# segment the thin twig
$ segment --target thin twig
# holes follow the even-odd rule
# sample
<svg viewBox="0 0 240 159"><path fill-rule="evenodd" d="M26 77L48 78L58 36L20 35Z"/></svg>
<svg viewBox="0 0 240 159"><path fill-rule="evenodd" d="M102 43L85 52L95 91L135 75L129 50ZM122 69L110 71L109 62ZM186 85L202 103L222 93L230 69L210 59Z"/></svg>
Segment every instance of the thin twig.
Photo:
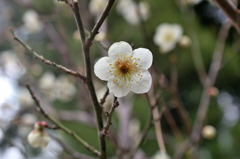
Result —
<svg viewBox="0 0 240 159"><path fill-rule="evenodd" d="M37 107L37 109L42 115L53 123L62 130L74 138L80 143L87 149L94 154L98 156L100 156L100 152L95 148L88 143L73 131L69 129L57 120L54 118L50 116L45 112L41 106L40 102L37 97L36 97L34 93L29 85L26 86L30 93L33 100L34 100Z"/></svg>
<svg viewBox="0 0 240 159"><path fill-rule="evenodd" d="M102 131L102 136L106 136L108 133L108 131L112 123L111 120L112 122L112 116L114 112L115 109L119 106L119 102L117 101L117 97L115 97L114 100L113 104L110 110L105 112L107 117L107 120L104 127Z"/></svg>
<svg viewBox="0 0 240 159"><path fill-rule="evenodd" d="M78 2L77 0L73 0L73 4L70 5L72 10L73 11L76 22L79 32L82 42L83 43L85 43L85 34L83 24L81 18L80 12L79 9Z"/></svg>
<svg viewBox="0 0 240 159"><path fill-rule="evenodd" d="M166 149L163 138L161 126L161 115L158 108L156 99L155 99L148 94L146 94L146 97L148 102L152 109L151 111L152 111L153 120L155 131L156 136L159 147L162 152L166 153Z"/></svg>
<svg viewBox="0 0 240 159"><path fill-rule="evenodd" d="M192 146L192 142L190 140L186 140L183 144L182 143L180 147L179 145L179 148L175 154L173 158L174 159L179 159L183 158L183 156L185 153L189 148L190 147Z"/></svg>
<svg viewBox="0 0 240 159"><path fill-rule="evenodd" d="M26 49L32 54L34 55L34 57L46 64L55 68L61 71L71 75L79 78L83 81L85 82L86 81L86 77L81 74L82 73L76 72L63 66L59 64L57 64L49 60L44 58L44 57L40 55L35 51L28 45L24 42L18 37L17 37L12 29L9 29L12 34L14 38L14 40L16 40L18 42Z"/></svg>
<svg viewBox="0 0 240 159"><path fill-rule="evenodd" d="M221 67L221 63L225 45L226 39L231 25L228 22L221 27L219 34L218 39L215 50L213 54L213 56L208 75L206 79L203 84L204 89L203 90L199 106L197 113L197 115L193 128L191 135L190 141L186 141L186 144L183 149L178 150L174 158L175 159L180 159L184 156L183 155L190 147L199 143L201 135L201 131L207 112L209 106L210 98L207 91L208 88L214 85L216 78Z"/></svg>
<svg viewBox="0 0 240 159"><path fill-rule="evenodd" d="M197 110L197 115L196 120L194 124L193 130L191 136L192 141L197 142L199 142L200 138L200 134L203 123L206 116L206 115L210 100L210 96L208 95L207 90L209 87L213 86L216 80L217 75L221 67L221 63L226 39L231 25L228 23L222 26L220 30L218 40L216 46L216 48L214 52L213 57L209 71L208 79L210 79L204 82L204 88L201 99L198 111Z"/></svg>
<svg viewBox="0 0 240 159"><path fill-rule="evenodd" d="M172 96L174 102L174 106L176 107L181 118L185 129L188 134L190 134L191 128L191 121L187 112L184 106L183 105L179 95L178 88L178 75L176 59L175 55L173 58L176 60L171 60L171 80L169 90Z"/></svg>
<svg viewBox="0 0 240 159"><path fill-rule="evenodd" d="M109 13L115 1L116 0L109 0L103 12L99 18L97 22L91 32L90 36L89 36L87 41L86 44L87 45L91 45L91 43L95 37L98 33L99 29L105 20Z"/></svg>
<svg viewBox="0 0 240 159"><path fill-rule="evenodd" d="M100 101L100 104L103 105L106 101L106 99L109 94L109 90L108 87L103 97Z"/></svg>

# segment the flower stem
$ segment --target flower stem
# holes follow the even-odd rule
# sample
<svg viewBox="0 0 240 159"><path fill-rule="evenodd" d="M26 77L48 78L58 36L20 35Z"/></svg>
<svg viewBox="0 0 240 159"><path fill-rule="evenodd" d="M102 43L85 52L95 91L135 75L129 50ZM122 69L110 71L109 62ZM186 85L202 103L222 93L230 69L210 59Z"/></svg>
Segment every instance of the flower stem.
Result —
<svg viewBox="0 0 240 159"><path fill-rule="evenodd" d="M98 129L98 133L100 142L100 146L101 152L100 159L105 159L107 158L106 147L106 142L105 135L101 135L101 133L104 128L102 113L103 109L98 100L96 95L95 88L93 83L92 74L92 68L90 54L90 49L93 40L98 33L98 31L108 15L115 1L116 0L109 0L105 8L97 22L93 28L89 37L85 40L84 28L83 27L81 18L78 6L78 1L73 1L73 11L80 34L83 48L85 64L85 72L87 80L86 85L87 83L88 90L91 97L93 103L97 121Z"/></svg>

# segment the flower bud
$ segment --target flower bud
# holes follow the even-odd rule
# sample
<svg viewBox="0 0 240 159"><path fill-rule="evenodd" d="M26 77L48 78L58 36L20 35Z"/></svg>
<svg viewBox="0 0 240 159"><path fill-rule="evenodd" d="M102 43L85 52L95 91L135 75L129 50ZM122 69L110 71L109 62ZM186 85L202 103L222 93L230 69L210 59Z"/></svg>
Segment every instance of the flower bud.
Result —
<svg viewBox="0 0 240 159"><path fill-rule="evenodd" d="M205 126L204 126L202 130L202 134L203 138L208 139L213 139L216 135L216 130L213 126L209 125Z"/></svg>
<svg viewBox="0 0 240 159"><path fill-rule="evenodd" d="M100 42L105 40L106 38L106 33L104 32L100 32L96 35L95 40Z"/></svg>
<svg viewBox="0 0 240 159"><path fill-rule="evenodd" d="M159 151L150 159L170 159L170 158L166 152Z"/></svg>
<svg viewBox="0 0 240 159"><path fill-rule="evenodd" d="M209 87L207 90L208 95L211 96L217 96L219 94L219 90L215 87Z"/></svg>
<svg viewBox="0 0 240 159"><path fill-rule="evenodd" d="M40 121L36 122L34 126L34 130L32 130L29 134L27 139L28 139L29 144L33 147L37 148L38 147L43 148L47 146L50 140L50 136L44 131L44 127L45 129L48 125L47 122L43 121Z"/></svg>
<svg viewBox="0 0 240 159"><path fill-rule="evenodd" d="M191 41L189 37L185 35L184 36L183 35L179 41L179 43L180 47L185 48L189 47L189 46L191 43Z"/></svg>
<svg viewBox="0 0 240 159"><path fill-rule="evenodd" d="M47 146L50 140L50 136L44 131L39 130L35 129L29 133L28 137L28 141L31 146L36 148L38 147L43 148Z"/></svg>
<svg viewBox="0 0 240 159"><path fill-rule="evenodd" d="M34 124L34 129L38 130L42 130L46 127L48 126L47 122L43 121L39 121Z"/></svg>

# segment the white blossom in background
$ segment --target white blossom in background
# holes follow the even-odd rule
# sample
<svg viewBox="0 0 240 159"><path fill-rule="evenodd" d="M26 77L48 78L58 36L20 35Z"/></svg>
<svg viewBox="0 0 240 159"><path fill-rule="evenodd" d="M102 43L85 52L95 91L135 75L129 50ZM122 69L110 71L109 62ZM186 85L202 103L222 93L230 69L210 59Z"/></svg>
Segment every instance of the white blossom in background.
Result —
<svg viewBox="0 0 240 159"><path fill-rule="evenodd" d="M34 102L29 92L26 88L19 88L18 93L18 100L21 106L25 107L26 106L30 106L34 104Z"/></svg>
<svg viewBox="0 0 240 159"><path fill-rule="evenodd" d="M56 94L53 93L53 92L55 88L56 77L55 76L52 72L47 72L42 75L42 76L39 80L39 87L43 94L51 101L55 100L56 98Z"/></svg>
<svg viewBox="0 0 240 159"><path fill-rule="evenodd" d="M16 113L18 112L20 107L17 98L17 93L16 95L17 86L16 81L13 80L5 76L2 76L0 72L0 75L0 112L0 122L2 122L7 125L11 120L15 118Z"/></svg>
<svg viewBox="0 0 240 159"><path fill-rule="evenodd" d="M32 65L30 69L31 73L32 74L36 77L38 77L42 74L43 70L42 66L36 63Z"/></svg>
<svg viewBox="0 0 240 159"><path fill-rule="evenodd" d="M63 101L69 101L73 98L77 91L75 86L74 85L73 81L71 81L71 79L67 76L61 76L57 78L56 81L54 85L54 90L53 90L56 96L56 99Z"/></svg>
<svg viewBox="0 0 240 159"><path fill-rule="evenodd" d="M73 80L67 76L62 76L56 77L53 73L49 72L47 72L43 74L39 81L39 85L40 89L45 96L51 101L57 100L64 101L69 101L73 98L77 91L74 85L74 80Z"/></svg>
<svg viewBox="0 0 240 159"><path fill-rule="evenodd" d="M105 7L108 1L109 0L91 0L89 4L89 9L92 14L97 17L101 14Z"/></svg>
<svg viewBox="0 0 240 159"><path fill-rule="evenodd" d="M18 79L26 72L26 68L24 66L20 61L16 55L16 53L10 50L6 50L2 52L1 51L0 58L0 66L5 74L7 76L12 79L13 79L17 80Z"/></svg>
<svg viewBox="0 0 240 159"><path fill-rule="evenodd" d="M204 126L202 130L202 134L203 138L208 139L213 139L216 135L216 130L213 126L209 125L205 125L207 126Z"/></svg>
<svg viewBox="0 0 240 159"><path fill-rule="evenodd" d="M39 16L36 11L32 10L27 10L24 14L22 19L24 24L24 26L28 32L28 33L32 34L30 33L35 33L40 31L41 29L42 31L43 25L40 20L39 17Z"/></svg>
<svg viewBox="0 0 240 159"><path fill-rule="evenodd" d="M21 153L21 149L20 151L17 147L9 147L11 148L7 148L5 151L1 151L0 154L0 158L3 159L25 159L25 156Z"/></svg>
<svg viewBox="0 0 240 159"><path fill-rule="evenodd" d="M50 141L50 136L44 131L46 130L44 130L47 125L47 123L45 122L36 122L34 126L34 130L33 130L29 133L28 138L27 137L29 143L32 147L39 148L43 148L47 146Z"/></svg>
<svg viewBox="0 0 240 159"><path fill-rule="evenodd" d="M99 79L109 82L107 83L110 93L117 97L122 97L127 95L131 91L138 94L144 93L148 92L151 86L152 82L152 78L148 70L152 64L153 59L152 54L149 50L144 48L140 48L133 50L131 46L127 42L121 41L122 42L117 42L111 45L108 51L108 56L103 57L97 61L94 67L94 72Z"/></svg>
<svg viewBox="0 0 240 159"><path fill-rule="evenodd" d="M137 3L132 0L120 0L117 5L117 12L121 15L122 15L125 20L130 24L132 25L136 25L140 23L141 17L143 21L145 21L149 18L150 14L150 7L148 3L146 2L141 2L137 4ZM139 15L140 13L140 17Z"/></svg>
<svg viewBox="0 0 240 159"><path fill-rule="evenodd" d="M160 151L159 151L150 159L170 159L169 155L167 153Z"/></svg>
<svg viewBox="0 0 240 159"><path fill-rule="evenodd" d="M21 118L21 122L24 124L28 125L32 125L37 121L37 117L33 114L29 113L24 114Z"/></svg>
<svg viewBox="0 0 240 159"><path fill-rule="evenodd" d="M157 27L156 32L154 36L154 40L155 44L159 46L162 53L166 53L173 50L176 46L177 42L178 43L182 36L182 31L183 33L182 27L178 24L173 24L163 23Z"/></svg>

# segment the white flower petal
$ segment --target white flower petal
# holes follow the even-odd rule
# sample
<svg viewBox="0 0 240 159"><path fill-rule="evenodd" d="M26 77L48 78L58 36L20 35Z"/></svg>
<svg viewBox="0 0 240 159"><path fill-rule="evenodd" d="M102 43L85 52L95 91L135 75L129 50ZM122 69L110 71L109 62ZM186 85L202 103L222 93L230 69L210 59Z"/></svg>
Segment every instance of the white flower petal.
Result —
<svg viewBox="0 0 240 159"><path fill-rule="evenodd" d="M109 57L103 57L99 59L94 66L94 72L96 76L102 80L108 81L107 80L111 79L112 74L110 73L109 68L110 67L109 64L109 59L110 61Z"/></svg>
<svg viewBox="0 0 240 159"><path fill-rule="evenodd" d="M143 48L139 48L137 49L136 49L132 52L134 52L133 57L133 58L140 59L138 60L137 61L137 62L140 67L141 64L143 69L148 69L152 64L153 59L152 52L150 50Z"/></svg>
<svg viewBox="0 0 240 159"><path fill-rule="evenodd" d="M108 84L107 83L110 93L114 93L112 94L116 97L121 97L125 96L130 92L130 88L125 87L127 86L122 86L120 87L116 84L111 81L109 81Z"/></svg>
<svg viewBox="0 0 240 159"><path fill-rule="evenodd" d="M183 32L182 28L179 24L176 24L172 25L173 34L175 35L176 42L177 41L182 37Z"/></svg>
<svg viewBox="0 0 240 159"><path fill-rule="evenodd" d="M149 72L147 71L143 72L142 73L142 79L138 81L138 83L136 82L132 83L131 90L133 92L139 94L148 92L151 86L152 82L152 78Z"/></svg>
<svg viewBox="0 0 240 159"><path fill-rule="evenodd" d="M176 43L162 43L161 47L160 48L161 53L166 53L173 50L176 46Z"/></svg>
<svg viewBox="0 0 240 159"><path fill-rule="evenodd" d="M119 56L122 56L127 55L131 56L133 53L131 45L126 42L122 41L121 42L117 42L111 45L108 51L108 54L110 58L112 58L116 59L118 55Z"/></svg>

